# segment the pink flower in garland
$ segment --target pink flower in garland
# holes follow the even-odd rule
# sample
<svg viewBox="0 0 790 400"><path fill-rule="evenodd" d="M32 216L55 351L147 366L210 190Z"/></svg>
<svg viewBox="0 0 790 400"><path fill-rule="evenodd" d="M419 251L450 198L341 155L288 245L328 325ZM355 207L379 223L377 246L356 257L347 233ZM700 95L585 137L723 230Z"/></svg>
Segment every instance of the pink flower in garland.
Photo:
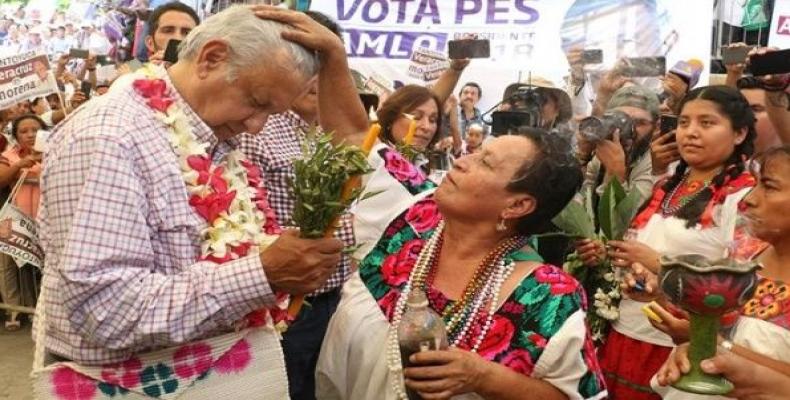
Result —
<svg viewBox="0 0 790 400"><path fill-rule="evenodd" d="M236 194L235 190L224 193L215 193L202 197L195 195L191 196L188 203L194 208L196 212L208 222L212 224L222 212L227 212Z"/></svg>
<svg viewBox="0 0 790 400"><path fill-rule="evenodd" d="M169 107L173 103L173 99L166 95L167 87L165 80L160 79L139 79L134 81L133 86L138 93L147 100L147 105L155 110L165 113Z"/></svg>

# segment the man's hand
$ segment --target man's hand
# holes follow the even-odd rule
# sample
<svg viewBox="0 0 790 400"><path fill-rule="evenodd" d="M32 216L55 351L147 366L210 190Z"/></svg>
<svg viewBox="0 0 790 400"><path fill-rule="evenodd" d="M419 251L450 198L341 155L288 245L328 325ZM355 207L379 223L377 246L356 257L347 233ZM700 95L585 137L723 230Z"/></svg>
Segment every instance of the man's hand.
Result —
<svg viewBox="0 0 790 400"><path fill-rule="evenodd" d="M149 56L149 62L155 65L161 65L164 61L164 50L159 50L153 54Z"/></svg>
<svg viewBox="0 0 790 400"><path fill-rule="evenodd" d="M567 60L569 64L571 72L571 77L574 83L579 84L584 82L584 74L583 49L579 47L572 47L566 55Z"/></svg>
<svg viewBox="0 0 790 400"><path fill-rule="evenodd" d="M596 157L599 159L607 174L617 178L621 183L625 181L626 177L626 159L625 152L620 142L619 132L615 131L612 139L608 140L604 140L599 143L596 148Z"/></svg>
<svg viewBox="0 0 790 400"><path fill-rule="evenodd" d="M84 103L88 100L87 96L81 91L77 90L73 94L70 99L70 104L72 109L75 109Z"/></svg>
<svg viewBox="0 0 790 400"><path fill-rule="evenodd" d="M266 274L269 283L273 290L294 295L310 293L322 286L334 270L339 262L343 248L342 242L336 239L303 239L298 237L298 231L290 230L283 233L275 242L260 253L260 259Z"/></svg>
<svg viewBox="0 0 790 400"><path fill-rule="evenodd" d="M310 49L317 51L323 57L340 52L345 57L345 49L341 39L325 27L302 12L298 12L268 5L255 5L250 7L257 17L276 21L292 26L293 30L287 30L282 33L282 37L287 40L300 44Z"/></svg>
<svg viewBox="0 0 790 400"><path fill-rule="evenodd" d="M663 175L667 170L669 165L674 162L680 160L680 156L677 143L675 139L675 130L666 134L657 135L657 137L653 139L650 146L652 166L652 171L653 175Z"/></svg>
<svg viewBox="0 0 790 400"><path fill-rule="evenodd" d="M665 92L670 95L673 103L678 103L685 95L688 89L688 85L679 77L672 73L667 73L665 77L662 80L662 86Z"/></svg>
<svg viewBox="0 0 790 400"><path fill-rule="evenodd" d="M88 57L85 62L85 66L86 70L91 71L95 71L96 67L97 59L96 55L91 53Z"/></svg>
<svg viewBox="0 0 790 400"><path fill-rule="evenodd" d="M622 63L618 62L617 66L603 75L599 84L598 92L607 95L611 95L621 88L627 82L632 81L628 78L623 76L622 77L621 68L625 68L618 66Z"/></svg>
<svg viewBox="0 0 790 400"><path fill-rule="evenodd" d="M729 64L725 64L725 68L728 75L735 76L735 80L739 79L743 75L746 65L745 60L743 63ZM742 42L736 42L738 43L733 43L726 47L729 49L730 48L746 47L747 45Z"/></svg>

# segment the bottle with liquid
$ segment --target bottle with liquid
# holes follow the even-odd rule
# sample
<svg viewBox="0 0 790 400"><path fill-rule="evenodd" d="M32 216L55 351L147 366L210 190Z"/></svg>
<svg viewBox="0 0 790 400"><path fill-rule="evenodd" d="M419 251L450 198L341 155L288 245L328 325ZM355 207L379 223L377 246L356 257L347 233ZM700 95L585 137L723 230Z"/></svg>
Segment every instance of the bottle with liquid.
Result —
<svg viewBox="0 0 790 400"><path fill-rule="evenodd" d="M443 350L448 348L448 341L444 322L441 316L431 309L428 305L428 301L424 291L414 288L409 295L405 311L398 326L398 338L403 369L411 366L409 358L412 354L423 351L436 350ZM422 399L417 393L407 388L407 393L409 400L417 400Z"/></svg>

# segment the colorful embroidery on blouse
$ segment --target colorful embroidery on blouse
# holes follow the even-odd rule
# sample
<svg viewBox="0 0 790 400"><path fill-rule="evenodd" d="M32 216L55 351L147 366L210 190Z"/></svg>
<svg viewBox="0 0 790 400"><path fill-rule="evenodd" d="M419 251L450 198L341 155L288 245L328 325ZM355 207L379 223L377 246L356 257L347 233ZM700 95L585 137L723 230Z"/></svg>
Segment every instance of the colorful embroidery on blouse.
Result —
<svg viewBox="0 0 790 400"><path fill-rule="evenodd" d="M494 316L490 330L479 347L478 354L487 359L499 363L525 375L531 375L536 363L550 339L573 313L586 308L586 299L579 283L559 268L545 264L540 266L513 291ZM391 321L401 289L406 282L421 250L441 219L435 201L430 197L417 203L403 213L391 223L376 246L361 263L359 268L362 279L377 302L383 314ZM586 399L604 390L604 381L591 338L588 333L581 355L588 369L580 382L578 390ZM435 310L442 310L451 305L452 301L434 287L429 287L427 293L430 306ZM476 316L480 321L467 337L475 339L485 321L485 314ZM459 348L470 349L474 343L461 342ZM517 260L516 253L508 256Z"/></svg>

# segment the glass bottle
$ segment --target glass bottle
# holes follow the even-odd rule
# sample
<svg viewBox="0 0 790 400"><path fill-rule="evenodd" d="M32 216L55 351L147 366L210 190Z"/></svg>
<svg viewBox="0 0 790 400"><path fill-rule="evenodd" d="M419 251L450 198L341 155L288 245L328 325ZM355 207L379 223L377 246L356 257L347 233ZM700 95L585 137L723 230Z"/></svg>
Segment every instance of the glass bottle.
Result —
<svg viewBox="0 0 790 400"><path fill-rule="evenodd" d="M441 316L429 307L427 298L423 290L415 288L409 294L405 311L398 326L398 339L403 369L412 365L408 358L413 354L421 351L438 350L448 349L448 341L444 322ZM409 400L418 400L422 398L415 392L407 388L406 389Z"/></svg>

